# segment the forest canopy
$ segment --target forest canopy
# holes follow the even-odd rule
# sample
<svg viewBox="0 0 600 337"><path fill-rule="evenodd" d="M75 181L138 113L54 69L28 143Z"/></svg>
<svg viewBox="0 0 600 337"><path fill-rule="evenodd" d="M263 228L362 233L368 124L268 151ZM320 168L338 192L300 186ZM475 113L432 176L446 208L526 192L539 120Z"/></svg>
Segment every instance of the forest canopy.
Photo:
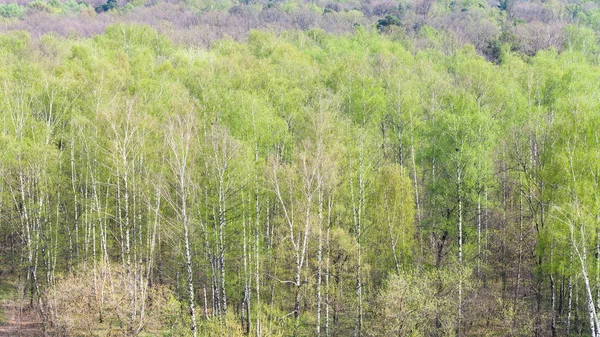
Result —
<svg viewBox="0 0 600 337"><path fill-rule="evenodd" d="M447 336L486 335L539 336L577 334L600 335L597 310L600 305L600 114L597 33L582 25L564 26L561 48L540 48L530 53L501 43L494 58L472 43L450 44L442 31L424 25L413 35L388 30L399 23L392 18L374 29L357 25L344 35L316 29L278 31L250 30L245 39L216 39L207 47L182 44L146 25L118 23L89 38L13 31L0 35L0 235L2 287L16 287L39 313L45 332L70 335L317 336Z"/></svg>

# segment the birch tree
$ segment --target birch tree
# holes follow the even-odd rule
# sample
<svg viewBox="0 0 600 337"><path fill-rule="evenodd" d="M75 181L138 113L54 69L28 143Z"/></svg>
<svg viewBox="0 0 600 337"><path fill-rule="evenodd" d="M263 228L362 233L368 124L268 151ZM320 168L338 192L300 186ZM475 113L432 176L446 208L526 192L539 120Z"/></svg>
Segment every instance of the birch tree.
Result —
<svg viewBox="0 0 600 337"><path fill-rule="evenodd" d="M171 117L166 131L165 138L166 146L170 149L169 164L172 173L175 180L175 197L172 201L172 205L176 211L183 230L184 250L184 260L186 265L188 298L191 320L191 330L194 337L197 337L197 328L195 304L194 277L192 259L192 232L190 215L188 210L190 201L189 198L193 190L193 184L191 178L192 164L194 159L197 135L196 122L193 110Z"/></svg>

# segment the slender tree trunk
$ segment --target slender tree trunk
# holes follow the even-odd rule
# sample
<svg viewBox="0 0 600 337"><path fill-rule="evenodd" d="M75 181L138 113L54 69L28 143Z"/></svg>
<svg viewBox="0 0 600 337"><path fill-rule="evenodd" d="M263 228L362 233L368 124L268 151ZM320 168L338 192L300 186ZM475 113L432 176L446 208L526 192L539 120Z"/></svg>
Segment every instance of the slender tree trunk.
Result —
<svg viewBox="0 0 600 337"><path fill-rule="evenodd" d="M125 235L125 252L126 256L125 260L126 264L125 275L127 282L127 288L129 292L130 296L130 305L131 311L130 318L133 323L135 315L135 305L134 280L132 276L131 263L131 250L130 225L131 227L130 219L129 200L130 196L129 185L129 178L126 170L123 176L124 186L124 202L123 202L125 210L124 209ZM127 163L123 166L127 168Z"/></svg>
<svg viewBox="0 0 600 337"><path fill-rule="evenodd" d="M197 325L195 309L195 295L193 279L193 274L192 255L190 221L188 213L188 197L190 193L190 187L188 186L190 179L188 171L190 159L190 148L192 148L192 142L195 136L194 127L195 122L193 118L194 114L185 115L177 115L172 122L167 139L167 143L170 147L172 152L171 168L177 179L177 198L180 203L173 202L183 226L185 251L185 261L187 272L187 284L191 323L192 336L197 337Z"/></svg>
<svg viewBox="0 0 600 337"><path fill-rule="evenodd" d="M125 239L125 235L123 225L122 205L120 177L117 177L117 216L119 227L119 242L121 253L121 262L122 268L121 277L122 287L127 289L126 278L125 280L126 272L126 260Z"/></svg>
<svg viewBox="0 0 600 337"><path fill-rule="evenodd" d="M302 270L306 260L309 237L311 210L315 188L315 179L318 174L318 169L316 166L319 160L320 152L320 147L317 147L315 162L312 167L309 162L309 158L305 156L302 159L302 169L301 173L304 184L303 188L304 206L304 227L302 232L298 234L297 239L295 234L293 185L290 181L289 188L289 204L292 207L287 207L282 195L277 172L277 166L275 163L273 169L272 181L274 186L274 191L281 206L289 229L289 237L294 253L294 257L296 266L293 284L295 288L294 310L293 312L295 321L294 330L294 336L298 335L300 322L299 318L300 314L301 291L302 283L301 278L302 274Z"/></svg>
<svg viewBox="0 0 600 337"><path fill-rule="evenodd" d="M75 244L74 242L76 258L79 259L79 228L78 224L79 220L79 211L77 197L78 195L75 168L75 160L74 151L75 145L74 136L71 139L71 183L73 192L74 214L75 236Z"/></svg>
<svg viewBox="0 0 600 337"><path fill-rule="evenodd" d="M243 249L243 255L244 277L244 298L242 304L242 326L245 334L249 334L250 328L250 320L251 322L250 313L251 310L250 305L250 282L251 278L249 274L248 267L248 256L247 231L246 214L245 207L242 207L242 217ZM242 204L245 205L245 201L244 194L242 194Z"/></svg>
<svg viewBox="0 0 600 337"><path fill-rule="evenodd" d="M390 243L390 247L393 255L395 266L396 272L399 276L400 274L400 270L399 261L397 256L396 249L397 241L394 240L393 232L392 227L393 226L391 216L390 218L390 213L393 211L389 209L389 204L387 200L388 198L387 193L384 197L386 201L385 202L385 209L386 217L388 228Z"/></svg>
<svg viewBox="0 0 600 337"><path fill-rule="evenodd" d="M489 220L488 211L488 191L486 186L485 191L485 207L484 228L484 245L485 249L484 256L484 261L487 265L488 261L488 254L489 250L488 241L488 218ZM484 286L488 287L487 286L487 273L485 273L484 278Z"/></svg>
<svg viewBox="0 0 600 337"><path fill-rule="evenodd" d="M361 333L363 317L362 294L362 284L361 255L362 247L361 249L362 224L362 220L364 205L364 193L365 191L363 146L361 138L359 150L358 186L359 185L357 200L355 200L352 178L350 181L351 187L351 194L353 211L354 223L356 232L357 248L356 284L356 292L357 300L354 333L354 337L360 337Z"/></svg>
<svg viewBox="0 0 600 337"><path fill-rule="evenodd" d="M555 337L556 335L556 302L555 285L554 277L550 273L551 296L551 328L552 336Z"/></svg>
<svg viewBox="0 0 600 337"><path fill-rule="evenodd" d="M144 326L144 320L146 308L146 304L147 290L150 283L154 261L154 254L159 228L160 209L161 201L161 195L160 188L156 187L155 195L156 203L154 208L152 211L152 206L148 203L148 213L154 213L154 220L148 244L149 245L148 249L146 271L145 279L139 281L142 288L140 315L135 333L137 335L140 333Z"/></svg>
<svg viewBox="0 0 600 337"><path fill-rule="evenodd" d="M187 213L187 202L186 197L184 175L182 174L180 182L181 198L181 212L184 230L185 250L186 263L188 276L189 303L190 307L190 312L192 323L191 329L194 337L197 337L197 326L195 313L194 296L193 274L192 267L192 257L190 241L189 225Z"/></svg>
<svg viewBox="0 0 600 337"><path fill-rule="evenodd" d="M199 221L202 229L204 240L205 256L210 267L211 283L211 312L210 314L212 318L220 309L217 291L218 284L217 279L217 266L215 254L212 249L210 244L208 224L204 221ZM204 193L204 204L206 212L205 217L207 219L209 219L209 211L211 208L209 205L208 192L205 188ZM205 315L208 316L207 310L205 307ZM214 217L214 207L213 209L213 219ZM206 303L206 298L205 301L205 305L208 306Z"/></svg>
<svg viewBox="0 0 600 337"><path fill-rule="evenodd" d="M573 288L572 279L569 275L568 284L568 293L567 308L567 312L566 323L565 332L566 336L568 336L570 331L571 319L572 302ZM572 260L572 254L571 256L571 262Z"/></svg>
<svg viewBox="0 0 600 337"><path fill-rule="evenodd" d="M481 262L482 258L481 239L482 235L481 222L481 197L480 192L478 192L477 209L477 243L478 247L477 268L477 276L481 278Z"/></svg>
<svg viewBox="0 0 600 337"><path fill-rule="evenodd" d="M600 211L597 211L596 216L596 253L596 278L595 282L596 294L596 308L600 308ZM598 191L598 186L594 189Z"/></svg>
<svg viewBox="0 0 600 337"><path fill-rule="evenodd" d="M595 160L596 166L593 172L594 188L594 200L596 205L595 216L595 232L596 236L595 245L595 251L596 273L595 277L596 299L596 308L600 308L600 195L598 192L600 188L600 166L597 165L600 163L600 139L599 134L597 129L594 133L595 149Z"/></svg>
<svg viewBox="0 0 600 337"><path fill-rule="evenodd" d="M329 315L330 309L330 289L329 285L330 271L330 238L331 218L333 203L333 195L330 195L328 199L328 205L327 226L325 242L326 255L325 276L325 337L329 337L329 327L330 319Z"/></svg>
<svg viewBox="0 0 600 337"><path fill-rule="evenodd" d="M260 277L260 257L259 253L260 235L260 210L259 195L258 174L255 177L255 183L256 187L255 194L255 257L255 273L256 295L256 336L259 337L261 336L261 316ZM256 156L255 161L259 160L258 159L258 151L256 151Z"/></svg>
<svg viewBox="0 0 600 337"><path fill-rule="evenodd" d="M219 264L221 280L221 287L220 291L221 297L221 311L224 316L227 312L227 299L225 279L226 279L225 258L225 248L224 234L226 225L225 208L225 203L224 182L223 178L224 172L220 174L219 181L218 191L219 203L218 215L219 219Z"/></svg>
<svg viewBox="0 0 600 337"><path fill-rule="evenodd" d="M582 275L585 287L587 307L588 307L589 323L590 324L591 336L594 337L598 336L600 327L597 315L594 301L591 289L590 282L587 271L586 262L587 257L586 252L585 243L583 246L582 250L580 251L574 238L574 226L571 222L571 241L576 254L578 256L580 263ZM583 228L580 228L582 238L582 242L585 242L583 232Z"/></svg>
<svg viewBox="0 0 600 337"><path fill-rule="evenodd" d="M419 232L419 241L421 257L422 261L424 258L424 252L422 219L421 209L419 195L419 187L417 175L417 169L415 155L414 142L413 137L414 131L412 119L413 117L411 113L410 120L411 134L410 138L411 146L411 154L413 174L413 178L415 197L415 202L417 210L417 225Z"/></svg>
<svg viewBox="0 0 600 337"><path fill-rule="evenodd" d="M463 267L463 209L462 190L461 192L462 184L462 170L458 169L457 179L458 187L458 233L459 237L458 242L458 254L459 272L458 297L459 295L458 304L458 317L457 332L457 336L461 336L462 314L463 314L462 309L463 291L462 287Z"/></svg>
<svg viewBox="0 0 600 337"><path fill-rule="evenodd" d="M519 233L518 250L517 271L516 284L514 296L513 301L513 316L514 314L513 323L513 328L516 329L518 321L518 299L520 290L521 280L522 254L523 230L523 195L522 190L523 190L521 178L520 176L519 187Z"/></svg>
<svg viewBox="0 0 600 337"><path fill-rule="evenodd" d="M321 319L322 297L321 287L322 283L322 258L323 236L323 188L320 176L319 178L318 197L318 228L319 234L317 257L317 324L316 328L318 337L322 336L321 335Z"/></svg>

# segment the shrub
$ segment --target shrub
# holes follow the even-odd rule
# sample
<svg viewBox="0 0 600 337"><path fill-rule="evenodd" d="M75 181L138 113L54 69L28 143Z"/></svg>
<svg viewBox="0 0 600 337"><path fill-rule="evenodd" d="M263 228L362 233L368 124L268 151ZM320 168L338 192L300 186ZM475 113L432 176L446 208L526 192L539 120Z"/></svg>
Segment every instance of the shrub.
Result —
<svg viewBox="0 0 600 337"><path fill-rule="evenodd" d="M13 3L9 4L0 4L0 16L4 17L5 18L22 18L26 10L26 8L17 4Z"/></svg>
<svg viewBox="0 0 600 337"><path fill-rule="evenodd" d="M92 335L100 330L110 334L115 332L130 335L136 335L142 331L152 331L173 330L180 325L182 313L182 305L167 287L160 285L139 284L139 279L135 279L131 272L128 276L118 265L101 266L95 271L79 272L58 281L46 296L51 309L51 321L61 332L70 335ZM133 286L137 281L137 287Z"/></svg>
<svg viewBox="0 0 600 337"><path fill-rule="evenodd" d="M387 15L384 19L379 19L377 27L381 32L385 27L390 26L401 26L402 23L400 19L396 17L391 15Z"/></svg>
<svg viewBox="0 0 600 337"><path fill-rule="evenodd" d="M113 9L117 9L118 7L117 1L115 0L107 0L107 2L106 3L95 8L96 12L100 13L109 11Z"/></svg>

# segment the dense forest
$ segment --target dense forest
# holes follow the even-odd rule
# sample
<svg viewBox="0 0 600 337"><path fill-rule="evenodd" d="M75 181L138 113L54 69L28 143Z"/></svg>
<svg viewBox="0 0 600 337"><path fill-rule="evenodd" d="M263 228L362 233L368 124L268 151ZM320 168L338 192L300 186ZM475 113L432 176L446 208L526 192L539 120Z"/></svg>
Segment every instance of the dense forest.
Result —
<svg viewBox="0 0 600 337"><path fill-rule="evenodd" d="M7 320L3 305L19 299L38 315L43 335L62 336L600 336L600 46L598 40L600 13L597 3L441 1L291 2L81 2L39 1L0 5L0 292L0 328Z"/></svg>

